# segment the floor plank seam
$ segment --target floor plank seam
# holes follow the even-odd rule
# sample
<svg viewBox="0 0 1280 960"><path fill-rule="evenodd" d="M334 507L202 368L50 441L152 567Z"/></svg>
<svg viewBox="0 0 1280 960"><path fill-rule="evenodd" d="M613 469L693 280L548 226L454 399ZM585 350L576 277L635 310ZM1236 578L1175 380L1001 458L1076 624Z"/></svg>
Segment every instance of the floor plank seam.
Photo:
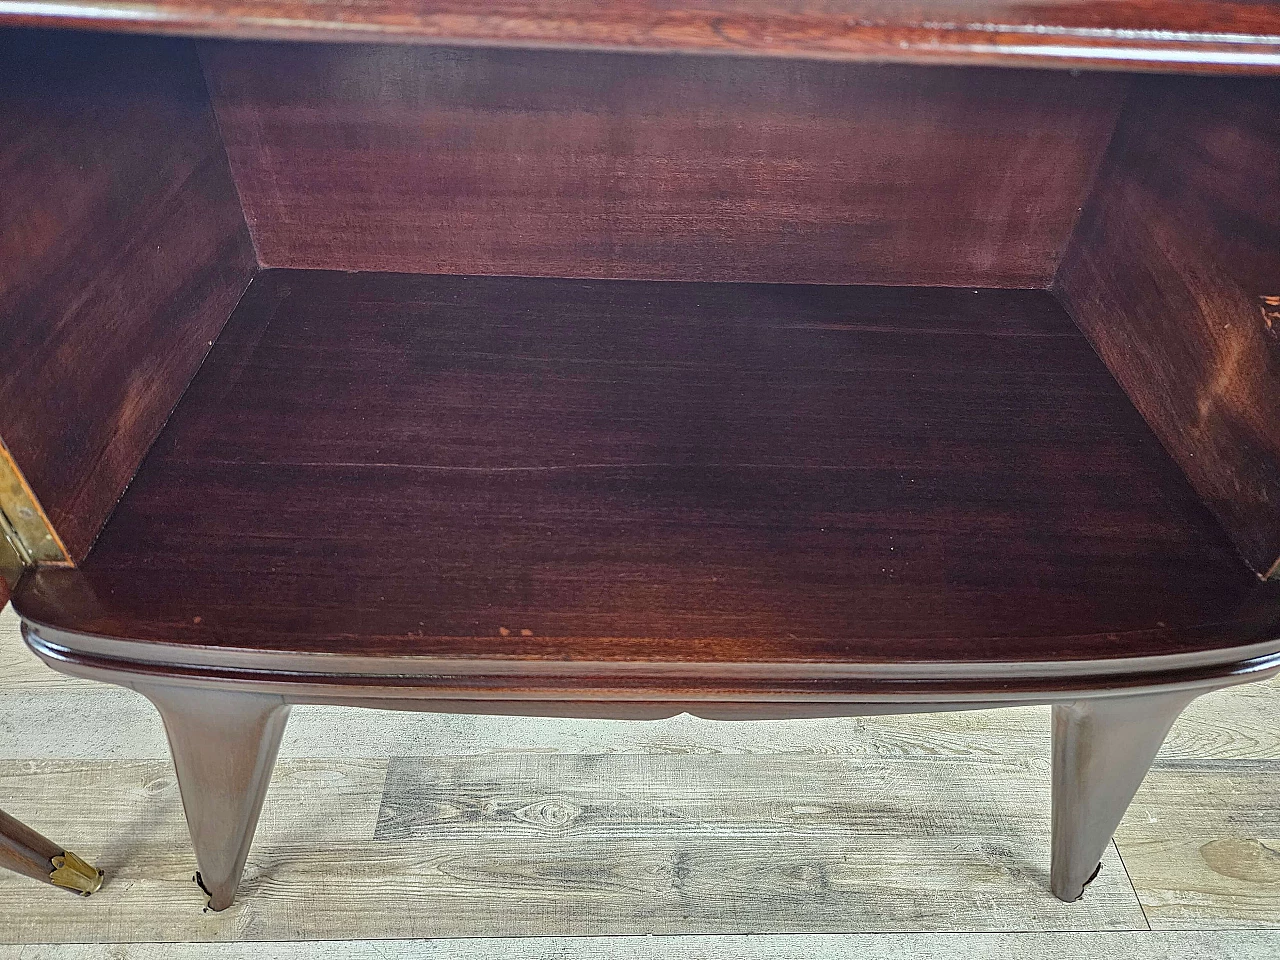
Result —
<svg viewBox="0 0 1280 960"><path fill-rule="evenodd" d="M1130 874L1119 845L1113 837L1111 845L1115 851L1118 859L1125 874L1126 881L1132 893L1146 925L1146 929L1148 932L1152 931L1152 927L1144 905Z"/></svg>

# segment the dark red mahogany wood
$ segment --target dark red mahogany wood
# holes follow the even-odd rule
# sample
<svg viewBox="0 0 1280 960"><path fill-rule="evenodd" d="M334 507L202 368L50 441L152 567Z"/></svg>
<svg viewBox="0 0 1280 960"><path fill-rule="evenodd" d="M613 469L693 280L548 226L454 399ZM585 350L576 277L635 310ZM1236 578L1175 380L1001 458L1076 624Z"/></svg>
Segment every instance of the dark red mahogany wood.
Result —
<svg viewBox="0 0 1280 960"><path fill-rule="evenodd" d="M83 557L250 279L255 259L193 49L183 42L0 30L0 398L0 434L74 559Z"/></svg>
<svg viewBox="0 0 1280 960"><path fill-rule="evenodd" d="M1276 72L1280 67L1280 6L1270 0L1231 2L1223 0L765 0L306 0L0 0L0 23L280 39L369 40L698 52L961 64L986 63L1196 71Z"/></svg>
<svg viewBox="0 0 1280 960"><path fill-rule="evenodd" d="M692 58L379 46L213 44L202 50L214 104L261 263L273 267L565 277L1048 287L1110 135L1129 79L1119 76L792 63L735 58Z"/></svg>
<svg viewBox="0 0 1280 960"><path fill-rule="evenodd" d="M0 866L44 882L49 882L49 875L53 869L52 858L64 854L63 849L21 822L0 810Z"/></svg>
<svg viewBox="0 0 1280 960"><path fill-rule="evenodd" d="M493 689L535 691L554 670L656 692L673 668L745 693L857 686L840 672L865 664L892 664L900 686L915 664L968 663L955 682L974 689L974 668L1001 662L1049 664L1191 654L1280 637L1280 585L1257 582L1083 338L1047 292L542 280L269 271L259 274L81 570L39 570L20 581L14 603L28 621L81 634L171 645L171 663L239 663L240 652L425 658L428 683L466 693L497 674ZM986 678L987 690L1015 689Z"/></svg>
<svg viewBox="0 0 1280 960"><path fill-rule="evenodd" d="M1280 569L1280 84L1165 79L1141 84L1130 104L1093 197L1061 267L1056 284L1068 308L1254 570L1262 576Z"/></svg>

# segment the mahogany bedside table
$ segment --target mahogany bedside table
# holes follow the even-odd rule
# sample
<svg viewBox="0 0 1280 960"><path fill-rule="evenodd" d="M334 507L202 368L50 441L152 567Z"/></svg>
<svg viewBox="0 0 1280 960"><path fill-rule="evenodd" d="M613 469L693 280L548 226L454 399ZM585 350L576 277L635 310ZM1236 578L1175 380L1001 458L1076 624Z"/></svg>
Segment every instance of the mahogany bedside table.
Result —
<svg viewBox="0 0 1280 960"><path fill-rule="evenodd" d="M0 440L0 500L13 601L30 647L55 669L139 689L162 713L204 885L216 910L232 903L291 704L324 703L434 711L633 718L791 718L1052 704L1053 893L1078 898L1172 722L1197 695L1280 672L1280 455L1280 81L1280 3L728 0L275 2L0 0Z"/></svg>

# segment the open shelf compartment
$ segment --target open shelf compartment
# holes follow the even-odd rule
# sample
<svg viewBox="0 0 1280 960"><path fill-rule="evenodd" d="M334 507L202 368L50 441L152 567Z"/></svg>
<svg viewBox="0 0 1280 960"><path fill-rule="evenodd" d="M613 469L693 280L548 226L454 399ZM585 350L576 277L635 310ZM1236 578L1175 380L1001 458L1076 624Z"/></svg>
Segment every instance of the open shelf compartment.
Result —
<svg viewBox="0 0 1280 960"><path fill-rule="evenodd" d="M80 570L46 570L22 582L19 607L33 621L95 635L209 647L393 657L711 663L1049 662L1159 656L1272 638L1276 594L1250 573L1086 341L1050 294L1038 291L475 278L271 270L259 274Z"/></svg>
<svg viewBox="0 0 1280 960"><path fill-rule="evenodd" d="M903 676L942 663L987 684L1011 664L1041 686L1058 674L1242 663L1280 635L1280 586L1262 581L1280 556L1280 356L1267 311L1280 267L1280 90L1275 81L567 51L90 37L36 31L0 33L0 163L12 187L0 242L0 316L20 361L0 372L0 437L63 553L21 576L14 599L28 624L76 635L79 652L242 668L246 650L278 669L371 668L480 672L499 664L671 670L794 682L890 665Z"/></svg>
<svg viewBox="0 0 1280 960"><path fill-rule="evenodd" d="M772 719L1052 703L1052 893L1068 903L1082 896L1171 724L1200 693L1280 674L1280 82L1263 78L1020 69L1056 63L1269 74L1280 68L1280 4L1188 2L663 2L515 4L279 2L172 0L90 8L79 0L0 3L0 22L214 33L207 41L0 29L0 533L12 549L0 558L29 647L56 670L136 689L161 712L210 909L232 904L291 706L309 704L566 717ZM235 42L263 37L383 43Z"/></svg>

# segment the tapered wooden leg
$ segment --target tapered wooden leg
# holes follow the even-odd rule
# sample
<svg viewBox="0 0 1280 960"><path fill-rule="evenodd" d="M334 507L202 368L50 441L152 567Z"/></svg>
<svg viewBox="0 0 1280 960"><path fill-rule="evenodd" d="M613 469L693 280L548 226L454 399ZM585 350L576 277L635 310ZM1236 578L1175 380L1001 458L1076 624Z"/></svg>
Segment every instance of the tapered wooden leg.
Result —
<svg viewBox="0 0 1280 960"><path fill-rule="evenodd" d="M210 897L210 909L222 910L231 905L242 874L287 719L288 705L278 696L225 691L211 688L158 686L137 687L159 710L168 736L202 885Z"/></svg>
<svg viewBox="0 0 1280 960"><path fill-rule="evenodd" d="M1051 888L1056 897L1067 902L1077 900L1098 869L1103 854L1175 719L1197 694L1178 692L1087 699L1053 706L1052 823Z"/></svg>
<svg viewBox="0 0 1280 960"><path fill-rule="evenodd" d="M8 868L26 876L88 896L95 892L102 886L103 872L43 836L24 824L0 810L0 867Z"/></svg>

